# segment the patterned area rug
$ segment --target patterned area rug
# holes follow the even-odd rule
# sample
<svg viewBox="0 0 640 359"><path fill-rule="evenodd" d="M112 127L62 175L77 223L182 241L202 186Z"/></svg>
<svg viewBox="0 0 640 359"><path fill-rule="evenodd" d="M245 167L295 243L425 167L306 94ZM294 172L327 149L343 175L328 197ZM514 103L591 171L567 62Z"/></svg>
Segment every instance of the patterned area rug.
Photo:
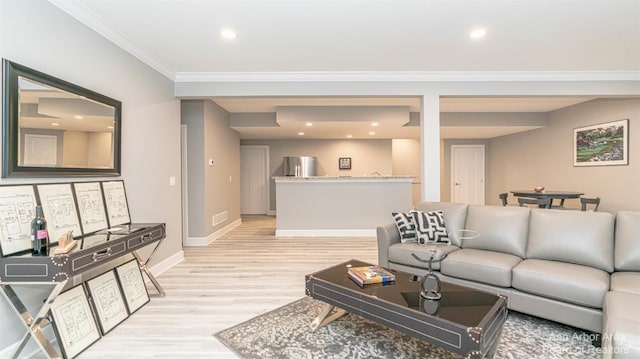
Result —
<svg viewBox="0 0 640 359"><path fill-rule="evenodd" d="M444 358L460 358L460 356L450 353L445 350L352 314L348 314L324 327L311 332L309 325L320 311L323 303L306 297L215 334L217 338L241 358L254 359L288 358L297 359L326 359L350 358L364 359L383 358L405 359ZM574 328L511 311L504 327L496 358L516 359L549 358L601 358L600 348L591 345L590 334Z"/></svg>

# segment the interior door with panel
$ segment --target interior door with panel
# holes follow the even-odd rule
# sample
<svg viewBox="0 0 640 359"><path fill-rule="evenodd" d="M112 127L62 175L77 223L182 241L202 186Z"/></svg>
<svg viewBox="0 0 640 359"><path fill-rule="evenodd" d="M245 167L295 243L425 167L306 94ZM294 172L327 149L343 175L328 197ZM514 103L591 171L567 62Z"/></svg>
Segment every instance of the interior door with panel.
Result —
<svg viewBox="0 0 640 359"><path fill-rule="evenodd" d="M241 214L267 214L268 210L268 146L241 146L240 162L241 200Z"/></svg>
<svg viewBox="0 0 640 359"><path fill-rule="evenodd" d="M480 204L481 205L485 204L485 192L484 188L485 184L485 150L484 145L452 145L451 148L451 202L458 203Z"/></svg>

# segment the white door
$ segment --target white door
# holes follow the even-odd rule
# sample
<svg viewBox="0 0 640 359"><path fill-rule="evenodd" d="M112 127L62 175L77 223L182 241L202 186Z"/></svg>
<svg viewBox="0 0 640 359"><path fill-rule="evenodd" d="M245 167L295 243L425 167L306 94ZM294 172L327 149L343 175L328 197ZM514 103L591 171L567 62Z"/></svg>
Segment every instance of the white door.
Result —
<svg viewBox="0 0 640 359"><path fill-rule="evenodd" d="M24 153L24 166L55 166L57 163L57 137L49 135L41 135L25 134Z"/></svg>
<svg viewBox="0 0 640 359"><path fill-rule="evenodd" d="M268 168L268 146L241 146L240 160L241 202L241 214L268 214L268 193L269 189Z"/></svg>
<svg viewBox="0 0 640 359"><path fill-rule="evenodd" d="M453 145L451 148L451 156L452 160L451 167L451 202L460 203L478 204L483 205L485 201L485 150L484 145Z"/></svg>

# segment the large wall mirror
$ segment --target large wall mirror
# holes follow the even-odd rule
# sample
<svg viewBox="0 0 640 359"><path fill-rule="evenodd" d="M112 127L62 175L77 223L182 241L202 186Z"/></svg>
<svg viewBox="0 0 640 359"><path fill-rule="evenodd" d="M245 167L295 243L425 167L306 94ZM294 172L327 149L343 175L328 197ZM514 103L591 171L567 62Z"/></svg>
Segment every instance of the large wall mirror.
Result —
<svg viewBox="0 0 640 359"><path fill-rule="evenodd" d="M3 177L103 176L120 176L120 140L121 102L10 61L3 59L3 136L2 173Z"/></svg>

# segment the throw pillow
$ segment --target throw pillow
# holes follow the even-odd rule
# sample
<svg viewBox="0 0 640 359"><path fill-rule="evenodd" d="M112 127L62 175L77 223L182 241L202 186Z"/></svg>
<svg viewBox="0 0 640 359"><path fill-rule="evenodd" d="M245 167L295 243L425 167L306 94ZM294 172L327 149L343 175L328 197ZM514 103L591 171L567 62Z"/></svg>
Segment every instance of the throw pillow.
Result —
<svg viewBox="0 0 640 359"><path fill-rule="evenodd" d="M427 212L415 211L411 212L415 224L418 242L419 244L440 243L451 244L444 221L444 216L442 211L438 210L439 211L431 211Z"/></svg>
<svg viewBox="0 0 640 359"><path fill-rule="evenodd" d="M403 213L393 212L392 215L394 219L397 228L400 234L400 238L402 243L413 243L417 242L416 227L413 221L413 217L411 213Z"/></svg>

